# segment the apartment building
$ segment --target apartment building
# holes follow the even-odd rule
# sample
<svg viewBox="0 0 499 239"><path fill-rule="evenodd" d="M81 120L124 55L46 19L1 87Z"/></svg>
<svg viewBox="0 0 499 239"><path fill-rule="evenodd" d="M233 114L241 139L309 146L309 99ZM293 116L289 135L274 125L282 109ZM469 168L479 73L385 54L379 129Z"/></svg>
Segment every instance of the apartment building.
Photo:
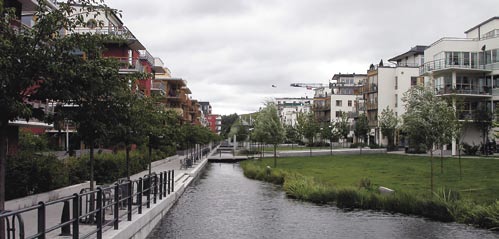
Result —
<svg viewBox="0 0 499 239"><path fill-rule="evenodd" d="M330 86L331 92L330 100L331 110L331 123L339 120L342 113L346 113L351 121L356 117L355 113L356 111L355 106L357 98L361 91L362 87L362 83L365 79L367 75L365 74L345 74L340 73L333 75Z"/></svg>
<svg viewBox="0 0 499 239"><path fill-rule="evenodd" d="M221 115L215 114L209 114L211 115L207 115L207 119L209 127L213 133L220 134L221 130L221 122L222 120Z"/></svg>
<svg viewBox="0 0 499 239"><path fill-rule="evenodd" d="M297 122L297 118L299 114L304 113L306 114L310 112L313 100L306 97L297 98L287 97L282 98L275 98L277 105L279 115L281 122L285 125L295 126Z"/></svg>
<svg viewBox="0 0 499 239"><path fill-rule="evenodd" d="M314 88L314 94L312 110L314 112L314 116L317 122L321 125L329 125L331 121L331 89L328 87L317 87L319 88Z"/></svg>
<svg viewBox="0 0 499 239"><path fill-rule="evenodd" d="M378 117L382 110L388 108L392 109L399 118L405 111L405 106L401 99L404 93L408 91L412 86L423 83L423 79L419 73L419 67L422 63L424 58L424 50L427 46L415 46L408 51L392 58L386 63L381 62L377 65L371 64L367 72L366 78L363 83L362 92L363 97L359 104L358 108L364 109L367 117L370 129L369 138L370 142L387 145L387 139L381 133L379 126ZM394 140L403 146L404 142L399 142L399 138Z"/></svg>
<svg viewBox="0 0 499 239"><path fill-rule="evenodd" d="M456 110L458 118L463 121L473 121L473 116L476 110L482 107L487 107L493 112L498 108L499 104L499 17L495 16L467 30L464 38L444 37L431 44L424 52L425 57L424 64L420 68L420 72L435 90L437 95L444 97L453 97ZM463 129L461 142L478 145L484 140L477 125L473 124L466 124L466 128ZM456 141L452 141L452 154L456 156L457 150Z"/></svg>

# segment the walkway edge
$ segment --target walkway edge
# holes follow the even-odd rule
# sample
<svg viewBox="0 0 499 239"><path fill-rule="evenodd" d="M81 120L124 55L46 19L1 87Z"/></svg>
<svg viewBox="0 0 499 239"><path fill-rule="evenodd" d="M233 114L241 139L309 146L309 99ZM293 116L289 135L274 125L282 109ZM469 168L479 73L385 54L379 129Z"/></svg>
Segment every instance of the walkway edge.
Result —
<svg viewBox="0 0 499 239"><path fill-rule="evenodd" d="M175 187L175 191L161 200L156 204L152 204L150 209L144 208L142 214L133 214L133 221L125 221L120 224L120 229L116 230L110 229L103 234L103 238L112 239L132 238L135 239L145 239L182 195L188 186L192 183L195 178L199 176L206 166L209 160L206 157L189 172L184 174L189 176L187 180L176 182ZM175 175L177 180L185 175Z"/></svg>

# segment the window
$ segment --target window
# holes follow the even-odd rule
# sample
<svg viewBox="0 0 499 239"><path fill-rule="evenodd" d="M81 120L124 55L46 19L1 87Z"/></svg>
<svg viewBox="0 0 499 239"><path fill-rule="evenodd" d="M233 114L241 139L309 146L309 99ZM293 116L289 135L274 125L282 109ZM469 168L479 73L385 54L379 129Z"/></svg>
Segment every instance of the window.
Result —
<svg viewBox="0 0 499 239"><path fill-rule="evenodd" d="M341 116L341 111L336 111L335 114L336 118L340 118Z"/></svg>
<svg viewBox="0 0 499 239"><path fill-rule="evenodd" d="M394 104L396 108L398 105L398 94L395 94L395 104Z"/></svg>
<svg viewBox="0 0 499 239"><path fill-rule="evenodd" d="M419 78L415 77L411 77L411 86L413 86L417 85L417 81L418 83L417 79Z"/></svg>
<svg viewBox="0 0 499 239"><path fill-rule="evenodd" d="M398 78L399 77L395 76L395 90L399 89L398 88Z"/></svg>
<svg viewBox="0 0 499 239"><path fill-rule="evenodd" d="M342 101L340 100L336 100L336 105L337 107L341 107L342 105Z"/></svg>
<svg viewBox="0 0 499 239"><path fill-rule="evenodd" d="M351 107L352 105L352 100L348 100L348 106Z"/></svg>

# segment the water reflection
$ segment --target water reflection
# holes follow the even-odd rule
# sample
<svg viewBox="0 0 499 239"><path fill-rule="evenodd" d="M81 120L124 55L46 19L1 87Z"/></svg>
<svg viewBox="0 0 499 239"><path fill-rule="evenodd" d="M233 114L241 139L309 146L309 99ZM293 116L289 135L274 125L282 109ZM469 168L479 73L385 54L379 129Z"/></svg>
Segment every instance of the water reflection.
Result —
<svg viewBox="0 0 499 239"><path fill-rule="evenodd" d="M435 222L420 218L369 211L345 211L332 206L324 206L307 203L287 198L280 188L276 185L248 179L243 176L241 168L236 164L211 164L199 179L190 186L176 204L149 236L150 239L161 238L499 238L499 234L459 224Z"/></svg>

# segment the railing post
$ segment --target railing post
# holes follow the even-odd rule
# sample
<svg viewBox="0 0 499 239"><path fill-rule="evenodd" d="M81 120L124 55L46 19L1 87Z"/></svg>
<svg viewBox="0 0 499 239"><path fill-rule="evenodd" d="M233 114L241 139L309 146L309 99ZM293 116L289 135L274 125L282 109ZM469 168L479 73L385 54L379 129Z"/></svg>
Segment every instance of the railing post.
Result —
<svg viewBox="0 0 499 239"><path fill-rule="evenodd" d="M72 224L73 228L73 234L72 238L74 239L78 239L79 237L79 223L80 209L79 211L80 205L80 198L79 194L75 193L74 195L73 193L73 204L72 206L73 220Z"/></svg>
<svg viewBox="0 0 499 239"><path fill-rule="evenodd" d="M164 176L162 177L164 178L162 188L163 186L163 197L166 197L167 193L167 184L168 182L167 177L167 173L165 170L163 173Z"/></svg>
<svg viewBox="0 0 499 239"><path fill-rule="evenodd" d="M156 173L154 176L154 181L153 200L154 204L158 203L157 202L158 186L158 176Z"/></svg>
<svg viewBox="0 0 499 239"><path fill-rule="evenodd" d="M97 200L96 213L96 217L97 235L97 239L102 239L102 197L103 195L101 187L97 188Z"/></svg>
<svg viewBox="0 0 499 239"><path fill-rule="evenodd" d="M130 180L128 180L128 184L127 186L128 190L127 201L127 210L128 214L127 218L129 222L130 221L132 220L132 181Z"/></svg>
<svg viewBox="0 0 499 239"><path fill-rule="evenodd" d="M142 185L142 181L143 181L142 177L140 177L138 182L137 195L138 210L138 214L142 214L142 192L143 190Z"/></svg>
<svg viewBox="0 0 499 239"><path fill-rule="evenodd" d="M168 186L167 191L168 191L168 195L170 194L171 186L170 187L171 181L171 170L168 170L167 175L168 173L167 178L168 176L167 182Z"/></svg>
<svg viewBox="0 0 499 239"><path fill-rule="evenodd" d="M119 223L118 218L119 220L119 206L120 202L119 193L119 184L117 183L115 183L114 192L114 210L113 215L114 220L113 225L114 223L114 229L117 230L119 229Z"/></svg>
<svg viewBox="0 0 499 239"><path fill-rule="evenodd" d="M39 202L38 213L38 229L39 239L45 239L45 231L46 221L45 222L46 215L45 217L46 211L46 207L44 202Z"/></svg>
<svg viewBox="0 0 499 239"><path fill-rule="evenodd" d="M146 207L149 208L150 208L151 194L151 185L152 183L150 175L147 178L147 183L148 189L147 187L146 202Z"/></svg>
<svg viewBox="0 0 499 239"><path fill-rule="evenodd" d="M159 186L159 200L162 200L163 194L163 182L164 184L163 177L163 172L160 172L159 180L160 182L158 186Z"/></svg>
<svg viewBox="0 0 499 239"><path fill-rule="evenodd" d="M172 186L171 189L172 187L171 191L174 192L174 186L175 182L174 177L174 170L172 170L172 179L171 177L172 184Z"/></svg>

